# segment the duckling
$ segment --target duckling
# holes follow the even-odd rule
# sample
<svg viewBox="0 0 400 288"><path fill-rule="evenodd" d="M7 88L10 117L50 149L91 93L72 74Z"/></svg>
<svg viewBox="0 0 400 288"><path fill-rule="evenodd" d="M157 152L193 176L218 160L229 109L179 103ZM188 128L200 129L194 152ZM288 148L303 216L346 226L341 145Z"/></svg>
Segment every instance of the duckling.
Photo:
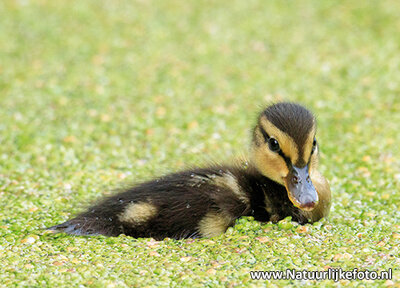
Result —
<svg viewBox="0 0 400 288"><path fill-rule="evenodd" d="M255 220L265 222L271 221L275 223L288 216L301 224L312 223L328 215L331 202L331 194L328 182L317 170L319 147L316 138L316 120L312 113L301 105L293 103L282 102L268 106L259 116L253 132L249 159L228 165L214 165L204 168L197 168L175 173L150 181L139 184L115 195L104 199L73 219L47 229L78 235L98 235L115 236L123 234L137 238L142 237L151 237L157 240L161 240L167 237L176 239L206 237L212 237L222 234L241 216L253 216Z"/></svg>

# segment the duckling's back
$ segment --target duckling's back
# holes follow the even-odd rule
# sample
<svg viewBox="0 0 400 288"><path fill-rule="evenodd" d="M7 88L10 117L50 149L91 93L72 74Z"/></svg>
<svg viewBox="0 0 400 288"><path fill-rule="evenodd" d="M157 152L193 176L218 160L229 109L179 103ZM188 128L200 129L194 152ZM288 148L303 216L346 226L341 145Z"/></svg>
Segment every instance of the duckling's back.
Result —
<svg viewBox="0 0 400 288"><path fill-rule="evenodd" d="M162 239L166 237L179 239L184 238L209 237L216 236L226 231L227 227L232 226L237 218L250 213L250 196L237 177L237 169L228 167L217 166L209 168L185 171L173 174L151 181L140 184L114 196L107 198L98 204L93 206L75 218L48 229L55 230L77 235L96 235L101 234L109 236L115 236L123 234L135 237L152 237L156 239Z"/></svg>

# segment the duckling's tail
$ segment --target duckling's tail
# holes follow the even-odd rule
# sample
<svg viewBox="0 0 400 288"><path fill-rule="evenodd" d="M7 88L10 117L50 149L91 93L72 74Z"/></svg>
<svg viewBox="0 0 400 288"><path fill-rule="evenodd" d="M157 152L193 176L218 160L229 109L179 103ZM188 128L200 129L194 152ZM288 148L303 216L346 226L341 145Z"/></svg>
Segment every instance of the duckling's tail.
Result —
<svg viewBox="0 0 400 288"><path fill-rule="evenodd" d="M101 219L98 217L91 217L79 216L63 223L47 228L47 230L51 230L55 232L61 232L74 235L81 235L90 236L99 235L112 236L116 236L122 233L121 228L120 230L119 225L115 225L110 219Z"/></svg>

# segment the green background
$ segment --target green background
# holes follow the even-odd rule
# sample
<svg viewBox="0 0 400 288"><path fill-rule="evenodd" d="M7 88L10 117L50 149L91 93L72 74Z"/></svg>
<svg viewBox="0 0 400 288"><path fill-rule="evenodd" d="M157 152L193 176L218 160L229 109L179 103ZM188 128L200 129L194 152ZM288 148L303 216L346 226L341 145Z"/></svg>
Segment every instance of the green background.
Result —
<svg viewBox="0 0 400 288"><path fill-rule="evenodd" d="M400 102L400 5L397 1L52 1L0 1L0 287L72 287L82 285L89 287L161 286L190 285L194 287L277 286L308 284L376 287L400 285L399 258L400 230L399 220L400 156L399 142ZM43 229L66 220L100 197L112 193L114 188L192 166L203 165L211 161L226 162L247 153L252 126L259 111L268 103L280 100L300 102L313 110L318 119L318 139L321 151L321 172L330 180L334 203L329 218L303 228L287 219L277 225L257 223L248 218L242 219L224 235L211 239L156 241L126 237L77 237L60 234L46 234ZM393 268L394 279L379 281L257 281L250 279L249 270L325 270L330 268L383 270Z"/></svg>

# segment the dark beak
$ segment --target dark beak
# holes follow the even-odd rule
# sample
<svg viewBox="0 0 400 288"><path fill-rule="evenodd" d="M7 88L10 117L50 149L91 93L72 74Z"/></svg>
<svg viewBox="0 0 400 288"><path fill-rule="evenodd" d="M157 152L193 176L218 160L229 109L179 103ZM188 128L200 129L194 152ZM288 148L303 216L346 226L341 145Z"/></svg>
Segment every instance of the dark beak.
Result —
<svg viewBox="0 0 400 288"><path fill-rule="evenodd" d="M317 192L309 176L308 165L304 166L306 167L300 168L292 165L292 169L284 179L286 189L288 193L288 197L295 207L297 207L302 210L309 211L313 210L319 200Z"/></svg>

